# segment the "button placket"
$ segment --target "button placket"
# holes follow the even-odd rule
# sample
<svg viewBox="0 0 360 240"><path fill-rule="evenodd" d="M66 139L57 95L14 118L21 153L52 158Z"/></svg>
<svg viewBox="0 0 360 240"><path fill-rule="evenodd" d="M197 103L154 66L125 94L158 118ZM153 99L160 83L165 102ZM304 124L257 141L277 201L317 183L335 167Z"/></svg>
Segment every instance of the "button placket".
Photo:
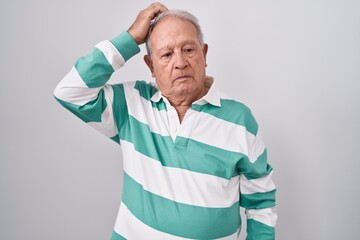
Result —
<svg viewBox="0 0 360 240"><path fill-rule="evenodd" d="M164 100L167 106L167 112L169 128L169 131L172 139L173 139L174 142L175 140L179 130L180 124L178 116L175 108L172 106L171 105L165 97Z"/></svg>

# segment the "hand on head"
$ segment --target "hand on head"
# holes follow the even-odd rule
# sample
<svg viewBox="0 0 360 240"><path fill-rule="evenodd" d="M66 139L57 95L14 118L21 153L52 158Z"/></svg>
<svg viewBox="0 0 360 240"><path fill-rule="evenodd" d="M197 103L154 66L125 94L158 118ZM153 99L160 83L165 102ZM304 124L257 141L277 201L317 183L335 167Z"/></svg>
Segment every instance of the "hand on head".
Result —
<svg viewBox="0 0 360 240"><path fill-rule="evenodd" d="M142 10L138 15L135 21L132 25L128 30L128 32L134 39L138 45L139 45L145 42L150 26L151 20L155 18L156 15L167 10L168 10L167 7L160 3L153 3L148 7Z"/></svg>

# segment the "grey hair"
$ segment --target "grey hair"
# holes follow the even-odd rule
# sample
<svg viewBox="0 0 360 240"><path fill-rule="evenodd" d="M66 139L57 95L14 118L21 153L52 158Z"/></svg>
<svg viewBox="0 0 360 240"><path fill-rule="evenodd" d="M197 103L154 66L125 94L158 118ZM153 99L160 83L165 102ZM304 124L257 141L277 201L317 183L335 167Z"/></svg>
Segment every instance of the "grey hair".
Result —
<svg viewBox="0 0 360 240"><path fill-rule="evenodd" d="M194 25L197 31L198 37L200 44L204 43L203 37L203 33L200 26L197 18L192 14L186 11L182 10L170 10L163 12L156 16L152 21L150 25L149 31L145 42L147 53L149 55L151 55L151 48L149 40L151 35L152 31L157 24L163 20L168 17L174 17L181 20L188 21Z"/></svg>

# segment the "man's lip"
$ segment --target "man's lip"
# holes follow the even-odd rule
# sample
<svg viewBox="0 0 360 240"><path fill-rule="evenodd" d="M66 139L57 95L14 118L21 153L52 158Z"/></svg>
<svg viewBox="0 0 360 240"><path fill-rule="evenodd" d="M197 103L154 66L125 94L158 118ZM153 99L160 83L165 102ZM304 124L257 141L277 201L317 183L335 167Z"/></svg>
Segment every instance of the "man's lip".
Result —
<svg viewBox="0 0 360 240"><path fill-rule="evenodd" d="M192 76L188 75L185 75L177 77L174 79L177 80L185 78L189 78Z"/></svg>

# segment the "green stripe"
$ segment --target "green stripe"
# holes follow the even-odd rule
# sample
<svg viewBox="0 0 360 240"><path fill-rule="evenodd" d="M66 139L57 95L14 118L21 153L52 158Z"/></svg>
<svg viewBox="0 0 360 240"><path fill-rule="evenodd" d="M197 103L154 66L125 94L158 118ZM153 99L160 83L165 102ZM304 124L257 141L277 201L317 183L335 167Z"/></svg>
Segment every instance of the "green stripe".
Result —
<svg viewBox="0 0 360 240"><path fill-rule="evenodd" d="M258 125L249 108L245 105L239 102L233 100L221 99L221 107L214 106L210 104L201 105L193 104L192 109L199 111L205 112L213 116L226 121L239 125L244 126L246 130L256 136L258 129Z"/></svg>
<svg viewBox="0 0 360 240"><path fill-rule="evenodd" d="M103 86L110 78L114 70L110 63L107 60L105 56L99 49L95 48L93 52L81 58L79 58L75 64L75 67L82 79L89 88L93 88Z"/></svg>
<svg viewBox="0 0 360 240"><path fill-rule="evenodd" d="M150 101L151 97L159 90L157 88L144 81L137 81L134 88L138 90L141 97L148 101ZM166 105L164 101L162 100L160 100L160 101L156 103L151 101L152 106L153 108L157 108L159 111L164 110L166 110Z"/></svg>
<svg viewBox="0 0 360 240"><path fill-rule="evenodd" d="M125 172L124 177L124 184L122 201L128 208L140 221L153 228L169 234L187 238L198 239L211 239L224 237L232 234L237 231L241 223L239 209L239 203L237 202L228 208L208 208L189 205L175 202L157 195L151 193L146 190L129 176Z"/></svg>
<svg viewBox="0 0 360 240"><path fill-rule="evenodd" d="M103 89L101 89L98 94L97 98L90 102L89 102L82 106L66 102L56 97L55 98L60 104L70 111L75 115L85 122L101 122L101 116L107 105L104 94L105 94Z"/></svg>
<svg viewBox="0 0 360 240"><path fill-rule="evenodd" d="M129 60L131 57L140 52L140 49L135 41L128 33L129 32L124 32L122 33L113 39L112 38L111 42L118 50L123 57L125 61Z"/></svg>
<svg viewBox="0 0 360 240"><path fill-rule="evenodd" d="M170 136L163 136L151 132L148 125L140 122L131 116L129 116L129 122L123 125L123 127L120 132L120 138L134 144L135 150L153 159L160 161L163 166L174 167L212 175L227 179L231 178L238 175L237 170L238 162L247 157L240 153L233 152L214 147L200 142L178 136L174 144Z"/></svg>
<svg viewBox="0 0 360 240"><path fill-rule="evenodd" d="M252 219L248 219L247 222L247 236L246 240L274 240L275 238L275 230L273 227L269 226L257 221Z"/></svg>
<svg viewBox="0 0 360 240"><path fill-rule="evenodd" d="M276 189L271 191L262 193L245 194L241 194L240 199L240 206L248 209L257 209L270 208L275 206L275 199Z"/></svg>
<svg viewBox="0 0 360 240"><path fill-rule="evenodd" d="M249 180L256 179L264 176L270 173L273 169L267 162L267 150L265 149L264 151L257 159L254 163L250 163L249 161L249 165L245 165L240 167L239 171L244 174L245 177Z"/></svg>
<svg viewBox="0 0 360 240"><path fill-rule="evenodd" d="M179 137L179 139L183 139L188 141L187 150L180 153L180 154L184 155L182 160L185 161L188 159L192 159L191 163L194 165L189 170L205 173L224 178L228 179L240 175L236 167L239 163L244 162L248 162L247 156L243 154L226 150L212 146L190 139L186 139ZM210 169L206 171L204 169Z"/></svg>
<svg viewBox="0 0 360 240"><path fill-rule="evenodd" d="M111 240L126 240L126 238L125 238L116 232L114 230L112 233Z"/></svg>
<svg viewBox="0 0 360 240"><path fill-rule="evenodd" d="M116 143L120 143L119 135L118 134L110 138L112 140L116 142Z"/></svg>
<svg viewBox="0 0 360 240"><path fill-rule="evenodd" d="M113 106L113 112L118 132L120 133L123 123L128 120L128 113L127 102L125 96L124 88L123 84L114 84L116 85L112 85L114 97Z"/></svg>
<svg viewBox="0 0 360 240"><path fill-rule="evenodd" d="M153 86L149 84L144 81L136 81L134 88L138 90L140 95L140 96L149 101L150 101L151 97L159 90Z"/></svg>

